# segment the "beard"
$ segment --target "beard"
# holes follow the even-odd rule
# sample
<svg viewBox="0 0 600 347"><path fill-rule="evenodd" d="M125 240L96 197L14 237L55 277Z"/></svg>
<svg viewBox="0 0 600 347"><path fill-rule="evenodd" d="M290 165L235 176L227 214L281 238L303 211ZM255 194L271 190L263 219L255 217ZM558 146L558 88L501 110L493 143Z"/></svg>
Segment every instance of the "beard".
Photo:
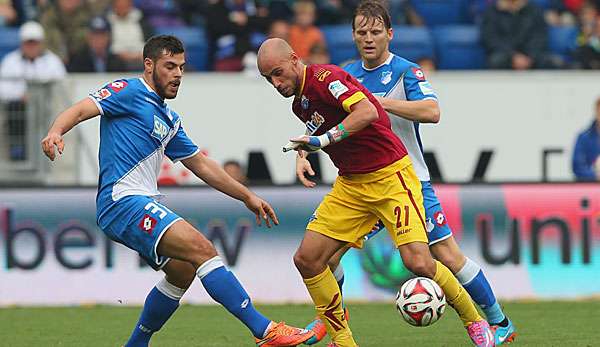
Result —
<svg viewBox="0 0 600 347"><path fill-rule="evenodd" d="M173 99L176 97L177 93L176 91L173 95L168 94L167 90L168 82L163 84L160 80L159 81L158 74L156 68L153 69L152 77L153 83L159 96L164 99Z"/></svg>

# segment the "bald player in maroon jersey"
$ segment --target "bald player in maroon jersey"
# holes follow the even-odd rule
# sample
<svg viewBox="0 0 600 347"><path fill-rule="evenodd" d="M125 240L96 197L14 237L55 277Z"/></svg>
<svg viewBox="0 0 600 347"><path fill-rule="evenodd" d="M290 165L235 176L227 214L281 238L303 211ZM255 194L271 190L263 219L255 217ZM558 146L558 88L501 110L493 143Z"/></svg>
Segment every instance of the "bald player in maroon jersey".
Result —
<svg viewBox="0 0 600 347"><path fill-rule="evenodd" d="M383 222L399 250L405 266L416 275L430 278L437 282L444 291L448 301L457 310L466 327L485 329L488 342L482 346L493 346L493 336L486 321L479 315L468 294L459 284L448 268L433 259L428 248L420 182L414 171L405 147L393 132L387 114L371 93L346 72L334 65L304 65L286 42L280 39L269 39L262 44L258 54L258 66L261 73L284 97L294 97L292 109L298 118L306 124L307 134L290 140L298 154L298 166L303 174L309 166L303 166L306 151L325 150L340 172L331 191L326 195L308 223L303 240L294 257L294 261L314 302L317 312L333 341L331 346L350 347L357 346L344 315L339 288L327 262L335 252L348 244L361 248L364 237L379 219Z"/></svg>

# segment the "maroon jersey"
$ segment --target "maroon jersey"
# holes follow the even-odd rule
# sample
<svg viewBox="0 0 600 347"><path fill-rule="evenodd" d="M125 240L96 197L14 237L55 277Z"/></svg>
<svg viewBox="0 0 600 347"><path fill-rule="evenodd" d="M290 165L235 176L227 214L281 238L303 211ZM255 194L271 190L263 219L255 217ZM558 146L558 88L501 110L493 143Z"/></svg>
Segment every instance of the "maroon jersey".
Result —
<svg viewBox="0 0 600 347"><path fill-rule="evenodd" d="M370 92L349 74L337 66L314 64L306 67L304 74L304 82L301 88L300 97L295 97L292 106L293 113L304 122L309 130L317 129L312 135L320 135L342 122L351 111L349 107L365 98L369 99L377 109L379 118L363 129L340 142L324 147L323 150L328 154L341 175L370 173L387 166L407 155L405 147L399 138L392 132L390 121L387 114Z"/></svg>

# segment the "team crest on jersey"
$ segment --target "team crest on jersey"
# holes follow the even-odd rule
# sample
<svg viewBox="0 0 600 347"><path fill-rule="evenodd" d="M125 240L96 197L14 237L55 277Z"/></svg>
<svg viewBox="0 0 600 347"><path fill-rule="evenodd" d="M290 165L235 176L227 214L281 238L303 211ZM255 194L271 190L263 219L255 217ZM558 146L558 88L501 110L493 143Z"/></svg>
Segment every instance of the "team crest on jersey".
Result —
<svg viewBox="0 0 600 347"><path fill-rule="evenodd" d="M392 76L393 72L391 71L382 71L381 78L381 83L385 85L387 85L392 80Z"/></svg>
<svg viewBox="0 0 600 347"><path fill-rule="evenodd" d="M347 91L349 90L347 86L343 84L340 80L336 80L334 81L329 83L328 88L331 94L337 99L343 94Z"/></svg>
<svg viewBox="0 0 600 347"><path fill-rule="evenodd" d="M306 122L306 127L309 133L312 134L323 124L325 120L323 116L322 116L317 112L315 111L311 117L310 121Z"/></svg>
<svg viewBox="0 0 600 347"><path fill-rule="evenodd" d="M162 142L166 138L169 133L170 129L167 124L154 114L154 124L153 129L152 136Z"/></svg>
<svg viewBox="0 0 600 347"><path fill-rule="evenodd" d="M357 78L357 81L362 84L364 80L364 78Z"/></svg>
<svg viewBox="0 0 600 347"><path fill-rule="evenodd" d="M306 96L302 95L300 104L302 109L307 110L309 107L309 100Z"/></svg>

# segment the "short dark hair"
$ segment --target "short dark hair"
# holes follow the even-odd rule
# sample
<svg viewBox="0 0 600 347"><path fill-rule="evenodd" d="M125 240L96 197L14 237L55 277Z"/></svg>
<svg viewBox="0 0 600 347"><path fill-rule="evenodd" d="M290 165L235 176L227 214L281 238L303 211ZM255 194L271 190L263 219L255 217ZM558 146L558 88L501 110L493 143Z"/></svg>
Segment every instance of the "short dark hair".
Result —
<svg viewBox="0 0 600 347"><path fill-rule="evenodd" d="M354 32L355 28L355 21L356 17L360 15L364 17L366 21L373 19L382 21L386 30L391 29L391 20L390 15L385 5L382 1L374 0L364 0L359 3L354 13L352 20L352 28Z"/></svg>
<svg viewBox="0 0 600 347"><path fill-rule="evenodd" d="M151 37L145 44L143 50L143 59L149 58L156 62L163 54L173 55L176 54L184 53L184 48L183 44L177 37L170 35L160 35Z"/></svg>

